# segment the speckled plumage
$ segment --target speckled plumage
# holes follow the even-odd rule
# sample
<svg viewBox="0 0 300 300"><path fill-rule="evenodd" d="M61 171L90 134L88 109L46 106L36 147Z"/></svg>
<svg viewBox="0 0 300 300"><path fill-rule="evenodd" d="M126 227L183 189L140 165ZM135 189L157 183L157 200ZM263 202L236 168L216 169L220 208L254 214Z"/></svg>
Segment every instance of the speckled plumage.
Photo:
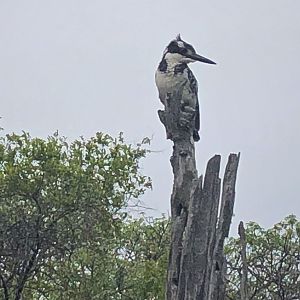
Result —
<svg viewBox="0 0 300 300"><path fill-rule="evenodd" d="M183 92L182 99L184 100L183 107L188 106L195 110L195 126L193 131L193 135L195 142L200 139L198 132L200 128L200 116L198 96L198 86L197 81L191 70L188 66L188 63L199 61L211 64L215 64L214 62L197 54L193 46L183 41L178 34L176 39L171 41L165 50L161 61L155 75L155 80L159 93L159 97L162 103L165 105L166 97L178 89L183 87Z"/></svg>
<svg viewBox="0 0 300 300"><path fill-rule="evenodd" d="M159 98L163 104L168 94L172 94L179 86L183 86L183 99L189 102L183 103L195 109L195 128L193 136L195 140L199 140L199 136L198 132L200 128L200 115L198 97L198 88L197 81L191 70L185 62L180 62L177 57L172 58L168 57L168 52L166 52L163 57L160 63L157 71L155 77L156 83L159 93ZM171 44L171 52L173 48L174 50L174 45Z"/></svg>

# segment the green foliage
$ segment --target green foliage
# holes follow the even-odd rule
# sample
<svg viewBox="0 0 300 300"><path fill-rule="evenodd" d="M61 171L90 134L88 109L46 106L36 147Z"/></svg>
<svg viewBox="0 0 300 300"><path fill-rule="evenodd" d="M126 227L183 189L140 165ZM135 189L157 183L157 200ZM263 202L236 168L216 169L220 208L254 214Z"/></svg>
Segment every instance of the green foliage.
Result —
<svg viewBox="0 0 300 300"><path fill-rule="evenodd" d="M129 220L123 228L121 235L121 241L118 249L119 257L118 263L121 267L122 273L118 274L121 284L118 285L119 293L124 296L119 299L164 299L164 291L168 258L170 233L169 220L164 218L155 219L143 217L137 220Z"/></svg>
<svg viewBox="0 0 300 300"><path fill-rule="evenodd" d="M257 300L264 299L300 299L300 293L300 223L294 215L290 215L281 222L274 225L271 229L265 230L256 223L252 222L247 225L246 232L248 274L248 285L249 299L253 299ZM241 273L241 259L239 243L239 238L232 238L227 242L226 251L228 261L229 281L227 294L229 299L240 299L239 293Z"/></svg>
<svg viewBox="0 0 300 300"><path fill-rule="evenodd" d="M0 143L0 260L0 274L4 300L13 295L18 299L24 294L26 299L34 299L36 294L48 294L43 284L50 278L57 272L66 273L65 286L75 289L78 282L73 279L74 273L80 272L79 268L89 259L89 251L96 251L101 254L111 250L110 243L119 232L125 215L124 209L130 199L137 198L151 185L149 178L139 174L139 161L147 152L139 146L135 147L125 144L121 135L116 139L101 133L88 140L77 140L70 144L56 134L45 140L31 137L26 132L21 135L12 134L1 138ZM30 278L33 282L31 286L25 284ZM40 285L37 279L45 276ZM72 280L67 279L70 274ZM77 299L71 295L71 299Z"/></svg>
<svg viewBox="0 0 300 300"><path fill-rule="evenodd" d="M100 133L88 140L81 139L70 143L56 134L45 140L31 137L26 132L21 135L12 134L0 138L0 299L43 299L58 300L62 299L137 300L164 300L164 293L170 238L170 224L168 218L147 218L141 214L139 219L129 217L128 202L141 196L147 188L151 187L151 180L139 173L139 161L147 154L142 144L149 143L148 138L136 146L125 144L122 135L115 139L107 135ZM249 299L299 299L300 269L300 223L295 216L290 216L267 231L254 222L247 224L246 231ZM226 246L226 254L228 262L228 278L227 299L240 299L241 259L239 238L230 238Z"/></svg>
<svg viewBox="0 0 300 300"><path fill-rule="evenodd" d="M43 295L50 299L96 299L107 300L111 299L154 300L160 300L164 299L164 290L167 266L167 260L169 244L169 220L164 218L150 219L142 217L137 220L130 218L123 222L116 235L106 239L102 244L90 241L89 245L76 250L70 257L66 257L59 260L48 262L44 269L39 272L29 283L29 287L40 292L29 295L34 299L40 299L37 297Z"/></svg>

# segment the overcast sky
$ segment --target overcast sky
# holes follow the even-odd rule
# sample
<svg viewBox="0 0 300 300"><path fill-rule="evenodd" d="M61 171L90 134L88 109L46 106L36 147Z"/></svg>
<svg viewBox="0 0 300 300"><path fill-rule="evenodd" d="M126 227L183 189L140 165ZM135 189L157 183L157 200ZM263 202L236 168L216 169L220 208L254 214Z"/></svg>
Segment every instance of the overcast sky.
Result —
<svg viewBox="0 0 300 300"><path fill-rule="evenodd" d="M199 173L203 173L207 160L216 153L221 154L224 164L230 152L241 152L233 227L241 220L254 220L265 226L269 226L291 213L300 216L300 25L300 0L203 1L155 0L121 0L117 1L89 0L14 1L0 0L0 117L0 127L4 127L6 132L29 131L32 136L45 137L57 130L71 140L80 136L90 137L100 130L115 135L122 130L128 142L136 143L146 136L153 137L151 149L155 151L144 160L142 172L153 178L153 190L143 198L145 205L155 208L154 214L168 212L172 181L172 175L169 160L172 143L166 140L164 129L157 116L157 109L161 108L154 82L154 73L165 47L178 33L201 54L217 62L216 66L195 63L191 67L198 80L201 111L201 141L196 144L197 161Z"/></svg>

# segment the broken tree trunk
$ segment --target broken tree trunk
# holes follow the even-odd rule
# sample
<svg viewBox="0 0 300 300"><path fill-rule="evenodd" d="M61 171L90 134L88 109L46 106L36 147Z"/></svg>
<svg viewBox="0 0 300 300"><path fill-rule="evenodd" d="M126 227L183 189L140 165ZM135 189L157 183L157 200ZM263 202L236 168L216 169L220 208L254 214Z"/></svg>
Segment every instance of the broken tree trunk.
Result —
<svg viewBox="0 0 300 300"><path fill-rule="evenodd" d="M223 250L224 240L228 236L233 210L235 194L235 184L239 159L239 155L230 154L224 175L221 200L220 202L221 180L219 176L221 156L216 155L209 160L204 178L202 176L198 178L195 159L195 148L192 136L194 125L194 109L186 107L182 110L184 100L181 91L176 94L169 95L165 102L165 110L157 112L166 129L167 137L174 142L173 153L170 160L173 169L174 179L173 190L171 198L171 214L172 220L171 241L166 292L166 300L225 300L225 285L226 263Z"/></svg>
<svg viewBox="0 0 300 300"><path fill-rule="evenodd" d="M248 300L248 289L247 284L248 270L246 253L246 249L247 245L246 240L245 230L243 222L241 220L240 224L239 222L238 233L240 237L241 257L242 263L242 270L241 277L240 292L241 300Z"/></svg>

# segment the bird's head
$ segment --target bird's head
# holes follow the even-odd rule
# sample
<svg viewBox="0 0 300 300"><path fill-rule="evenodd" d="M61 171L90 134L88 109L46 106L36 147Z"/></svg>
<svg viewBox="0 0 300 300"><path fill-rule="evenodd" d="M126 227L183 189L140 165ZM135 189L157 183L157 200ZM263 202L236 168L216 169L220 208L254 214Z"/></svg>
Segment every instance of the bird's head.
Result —
<svg viewBox="0 0 300 300"><path fill-rule="evenodd" d="M216 64L216 63L209 59L204 57L197 54L193 46L187 43L181 39L180 35L178 35L175 40L172 40L166 48L164 52L164 57L167 62L175 65L177 65L175 64L196 62L197 61L210 64Z"/></svg>

